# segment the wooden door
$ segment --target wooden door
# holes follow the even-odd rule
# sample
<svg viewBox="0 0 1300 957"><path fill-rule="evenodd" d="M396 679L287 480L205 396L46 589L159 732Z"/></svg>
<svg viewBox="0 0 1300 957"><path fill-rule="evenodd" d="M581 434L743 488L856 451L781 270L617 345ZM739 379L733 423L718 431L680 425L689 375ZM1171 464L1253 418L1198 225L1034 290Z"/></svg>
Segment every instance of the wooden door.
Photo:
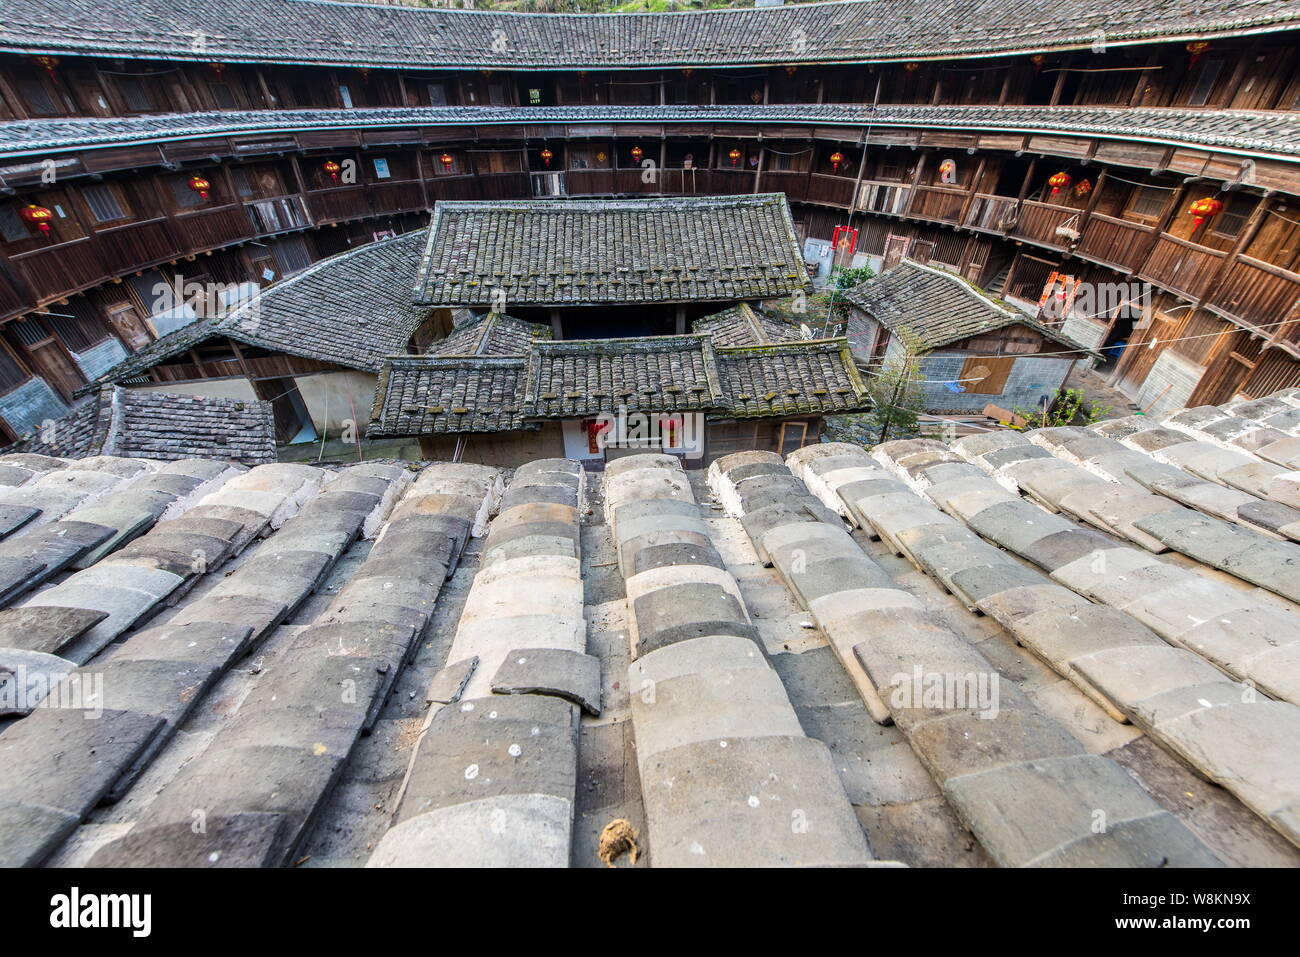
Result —
<svg viewBox="0 0 1300 957"><path fill-rule="evenodd" d="M126 344L131 351L137 351L150 343L152 339L134 306L128 303L123 303L109 308L107 312L108 320L118 335Z"/></svg>

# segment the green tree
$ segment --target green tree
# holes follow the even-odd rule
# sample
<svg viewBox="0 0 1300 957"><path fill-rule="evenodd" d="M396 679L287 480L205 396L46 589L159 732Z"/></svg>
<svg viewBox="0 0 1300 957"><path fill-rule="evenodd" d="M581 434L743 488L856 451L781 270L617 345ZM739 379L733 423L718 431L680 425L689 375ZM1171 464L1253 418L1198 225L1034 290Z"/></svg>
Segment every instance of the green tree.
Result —
<svg viewBox="0 0 1300 957"><path fill-rule="evenodd" d="M924 394L922 364L924 350L919 339L907 329L900 329L895 336L896 347L882 360L879 368L868 379L868 388L873 407L872 416L873 426L879 430L877 442L882 443L892 438L915 434L918 426L918 417L924 410Z"/></svg>
<svg viewBox="0 0 1300 957"><path fill-rule="evenodd" d="M865 281L872 278L876 275L870 266L865 265L856 268L835 267L830 275L832 286L828 315L828 320L833 323L843 323L848 317L849 304L845 298L845 293Z"/></svg>

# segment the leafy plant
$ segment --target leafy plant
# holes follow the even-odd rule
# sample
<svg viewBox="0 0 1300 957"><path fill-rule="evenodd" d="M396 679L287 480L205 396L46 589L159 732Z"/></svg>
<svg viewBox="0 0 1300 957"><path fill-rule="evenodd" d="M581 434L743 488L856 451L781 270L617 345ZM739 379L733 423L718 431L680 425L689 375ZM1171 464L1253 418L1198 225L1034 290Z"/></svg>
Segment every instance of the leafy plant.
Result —
<svg viewBox="0 0 1300 957"><path fill-rule="evenodd" d="M1018 431L1072 425L1089 425L1110 415L1113 410L1111 406L1094 404L1085 405L1086 397L1081 389L1059 389L1051 403L1041 409L1029 411L1019 408L1014 409L1015 415L1024 420L1024 424L1006 423L1010 428Z"/></svg>

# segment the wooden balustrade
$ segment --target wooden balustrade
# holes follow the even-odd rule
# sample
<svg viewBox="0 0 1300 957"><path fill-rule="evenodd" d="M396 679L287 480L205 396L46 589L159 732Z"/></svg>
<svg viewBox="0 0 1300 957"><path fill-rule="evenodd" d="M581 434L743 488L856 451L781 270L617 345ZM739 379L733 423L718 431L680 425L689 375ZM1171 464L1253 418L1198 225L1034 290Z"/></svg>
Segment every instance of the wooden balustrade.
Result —
<svg viewBox="0 0 1300 957"><path fill-rule="evenodd" d="M1012 231L1012 235L1054 248L1065 248L1068 244L1067 238L1058 234L1057 229L1063 227L1076 228L1080 211L1072 208L1032 201L1024 201L1021 206L1017 224Z"/></svg>
<svg viewBox="0 0 1300 957"><path fill-rule="evenodd" d="M83 238L13 256L10 261L37 301L53 299L109 278L107 273L89 238Z"/></svg>
<svg viewBox="0 0 1300 957"><path fill-rule="evenodd" d="M969 194L965 190L928 186L919 186L915 189L908 215L913 217L949 223L959 223L962 209Z"/></svg>
<svg viewBox="0 0 1300 957"><path fill-rule="evenodd" d="M424 194L418 181L403 181L374 184L371 188L371 207L376 214L387 212L404 212L423 209L425 205Z"/></svg>
<svg viewBox="0 0 1300 957"><path fill-rule="evenodd" d="M989 232L1002 233L1009 229L1015 218L1017 201L1013 198L988 194L976 194L965 216L964 225L973 228Z"/></svg>
<svg viewBox="0 0 1300 957"><path fill-rule="evenodd" d="M371 215L371 208L365 187L359 185L309 192L307 198L312 217L315 222L335 222L361 218Z"/></svg>
<svg viewBox="0 0 1300 957"><path fill-rule="evenodd" d="M166 219L152 220L98 231L100 257L103 267L109 275L115 275L175 258L178 252L176 242L169 232Z"/></svg>
<svg viewBox="0 0 1300 957"><path fill-rule="evenodd" d="M864 211L895 215L901 215L905 212L910 194L910 187L903 184L865 181L861 184L857 200L857 208Z"/></svg>
<svg viewBox="0 0 1300 957"><path fill-rule="evenodd" d="M197 211L177 216L174 221L182 243L186 251L191 253L209 250L250 238L253 234L253 226L247 211L241 203Z"/></svg>
<svg viewBox="0 0 1300 957"><path fill-rule="evenodd" d="M1226 254L1162 234L1157 240L1151 254L1140 271L1141 277L1164 287L1184 294L1193 299L1199 299L1206 295L1221 263Z"/></svg>
<svg viewBox="0 0 1300 957"><path fill-rule="evenodd" d="M1151 245L1155 227L1094 213L1089 220L1076 251L1078 255L1131 273L1137 270Z"/></svg>
<svg viewBox="0 0 1300 957"><path fill-rule="evenodd" d="M1263 332L1271 337L1275 336L1295 305L1300 299L1300 276L1252 258L1242 256L1230 266L1209 304L1214 310L1261 328ZM1300 341L1300 327L1289 330L1289 341Z"/></svg>

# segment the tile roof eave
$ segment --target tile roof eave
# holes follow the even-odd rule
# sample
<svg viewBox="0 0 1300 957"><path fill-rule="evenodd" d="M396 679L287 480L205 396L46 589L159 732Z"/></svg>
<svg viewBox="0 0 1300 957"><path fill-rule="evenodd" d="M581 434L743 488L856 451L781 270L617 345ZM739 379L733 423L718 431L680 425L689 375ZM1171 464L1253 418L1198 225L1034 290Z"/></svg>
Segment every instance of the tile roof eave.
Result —
<svg viewBox="0 0 1300 957"><path fill-rule="evenodd" d="M822 127L922 129L1084 137L1216 150L1234 155L1300 161L1300 122L1292 112L1251 110L1213 111L1152 107L871 105L825 103L800 105L485 107L395 107L340 109L224 111L103 118L87 117L0 121L0 157L42 156L97 147L140 146L233 135L432 126L482 126L548 123L579 125L586 123L796 123ZM1230 116L1238 120L1225 131L1222 121Z"/></svg>
<svg viewBox="0 0 1300 957"><path fill-rule="evenodd" d="M1145 18L1098 2L1074 9L1070 18L1048 19L1048 5L1024 3L1006 11L991 3L989 22L981 27L978 7L955 6L950 13L916 4L881 12L878 4L847 2L650 14L540 14L415 8L343 3L229 2L228 10L210 11L200 2L184 6L153 2L133 17L129 5L104 1L95 20L80 17L64 36L48 22L47 7L38 0L13 0L5 29L0 30L0 50L30 54L91 55L257 63L275 62L408 68L434 60L447 69L653 68L721 65L747 66L795 63L877 62L960 56L998 56L1083 49L1094 45L1101 28L1108 46L1239 36L1289 29L1300 19L1289 4L1219 3L1208 9L1171 2ZM515 41L500 48L479 41L490 27L508 27ZM798 28L808 40L798 50L778 39ZM158 25L152 35L143 24Z"/></svg>

